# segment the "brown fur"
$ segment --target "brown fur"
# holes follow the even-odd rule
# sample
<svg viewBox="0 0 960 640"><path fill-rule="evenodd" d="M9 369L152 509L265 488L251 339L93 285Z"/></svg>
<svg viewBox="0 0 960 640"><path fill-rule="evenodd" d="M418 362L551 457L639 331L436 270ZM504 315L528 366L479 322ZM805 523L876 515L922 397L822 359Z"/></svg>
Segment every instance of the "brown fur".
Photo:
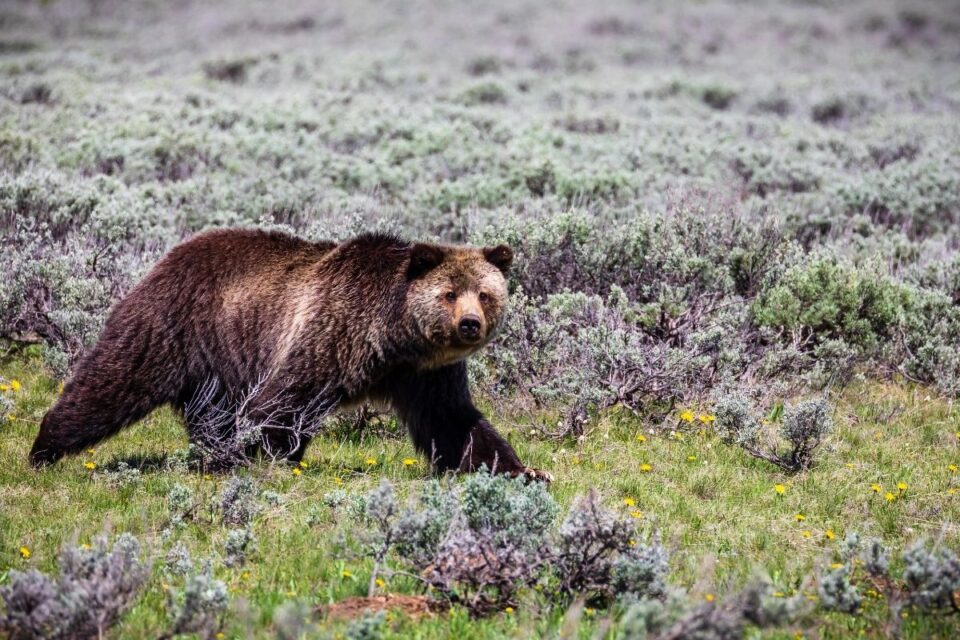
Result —
<svg viewBox="0 0 960 640"><path fill-rule="evenodd" d="M418 449L430 456L436 468L472 470L482 463L508 473L532 473L471 403L464 359L485 345L495 333L507 304L505 276L513 256L506 246L485 249L410 243L385 235L364 235L342 244L309 242L280 233L249 230L219 230L200 235L176 247L112 310L98 343L78 365L61 398L45 416L30 458L39 467L111 436L160 405L171 404L182 411L210 379L218 381L218 400L233 401L256 389L249 405L251 418L269 412L272 421L292 420L305 406L329 408L372 400L389 404L405 422ZM303 455L304 441L295 447L280 433L265 433L265 445L296 462ZM276 398L282 398L287 414L276 415Z"/></svg>

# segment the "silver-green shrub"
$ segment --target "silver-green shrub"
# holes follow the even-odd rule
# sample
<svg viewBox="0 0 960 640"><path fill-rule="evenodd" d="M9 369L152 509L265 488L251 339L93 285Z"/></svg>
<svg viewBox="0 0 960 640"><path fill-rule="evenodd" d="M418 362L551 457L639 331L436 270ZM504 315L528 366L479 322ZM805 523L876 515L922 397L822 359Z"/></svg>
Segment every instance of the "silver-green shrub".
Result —
<svg viewBox="0 0 960 640"><path fill-rule="evenodd" d="M105 537L99 537L89 548L65 547L58 558L59 576L52 577L35 570L25 572L11 571L8 583L0 588L0 601L4 604L0 616L0 631L12 640L71 640L77 638L102 637L135 603L150 573L149 565L142 560L139 542L130 534L121 534L109 548Z"/></svg>

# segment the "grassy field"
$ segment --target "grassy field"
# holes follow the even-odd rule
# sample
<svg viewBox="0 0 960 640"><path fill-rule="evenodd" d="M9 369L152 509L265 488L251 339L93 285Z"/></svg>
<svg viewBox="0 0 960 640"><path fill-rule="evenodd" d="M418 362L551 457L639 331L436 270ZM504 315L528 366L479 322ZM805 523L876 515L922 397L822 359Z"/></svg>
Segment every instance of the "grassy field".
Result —
<svg viewBox="0 0 960 640"><path fill-rule="evenodd" d="M960 477L948 467L960 461L960 408L932 398L924 389L872 383L852 385L837 398L837 429L815 469L789 477L719 441L712 428L685 428L678 417L674 430L614 412L598 421L584 441L549 442L532 436L522 423L505 429L523 459L556 475L550 492L565 506L592 487L601 491L610 505L640 518L645 529L659 531L672 552L672 579L704 598L746 581L755 571L767 572L784 594L813 587L802 582L812 570L822 570L837 559L839 543L850 530L881 537L895 547L923 535L953 546L960 542ZM85 542L106 530L132 532L157 553L170 545L159 533L169 524L168 494L174 483L186 484L207 500L215 500L226 478L163 470L165 459L187 443L177 418L164 410L96 449L38 474L27 467L26 456L39 419L55 397L57 384L42 373L36 360L4 365L3 374L22 382L13 418L4 423L0 454L0 540L0 567L53 569L60 545ZM352 524L322 503L321 496L339 488L361 494L388 477L404 496L427 477L422 461L407 467L404 458L416 457L409 443L392 429L385 435L330 434L315 441L306 457L310 467L298 476L285 467L258 466L248 472L283 497L283 504L267 508L254 522L259 548L245 567L217 571L229 586L238 612L227 628L229 637L269 636L274 608L292 598L319 606L366 593L371 561L344 554L337 541ZM527 608L477 621L461 610L420 621L397 619L387 637L527 637L559 634L564 611L542 606L532 593ZM868 601L863 617L810 617L792 629L769 637L881 637L882 603ZM165 627L164 584L159 567L147 593L120 625L117 637L153 638ZM179 535L199 557L221 555L226 529L211 516L191 523ZM921 616L904 620L905 637L950 637L958 629L955 617ZM123 460L143 468L142 484L111 488L101 472ZM580 622L576 637L593 637L606 614L600 610ZM413 582L399 577L385 588L393 593L419 593ZM497 423L510 424L510 416L493 413ZM30 559L20 557L20 546L30 549ZM650 472L638 472L643 462L653 466Z"/></svg>
<svg viewBox="0 0 960 640"><path fill-rule="evenodd" d="M430 471L387 415L360 431L338 421L311 446L304 469L262 464L239 471L260 483L264 508L251 525L258 547L243 566L224 565L229 530L212 508L230 479L178 467L187 440L176 416L165 409L93 450L40 473L28 469L26 455L41 419L76 360L96 341L110 307L171 247L201 230L232 225L281 229L311 239L342 240L362 231L385 230L416 239L512 245L511 312L498 338L469 364L478 402L527 462L556 476L549 491L564 510L590 489L649 538L657 531L671 554L668 582L698 604L723 602L756 575L767 576L782 597L815 595L850 532L880 539L895 551L894 576L905 575L899 553L918 539L960 553L960 192L960 13L954 0L529 0L474 3L458 0L210 0L9 0L0 11L0 590L29 568L54 573L61 546L90 544L101 531L134 533L155 562L144 593L108 637L155 638L169 628L167 595L183 586L163 569L165 555L181 540L196 559L209 558L231 594L225 637L275 637L277 609L297 600L310 609L366 594L372 563L358 552L359 521L324 497L336 491L361 497L389 478L402 498L421 492ZM626 603L592 603L581 611L530 588L515 606L477 619L462 608L422 619L394 615L382 631L388 637L621 637ZM791 476L721 440L708 417L733 392L778 426L776 407L826 396L836 425L806 470ZM889 637L887 608L856 568L864 609L854 617L814 606L792 625L752 637ZM959 637L960 615L907 608L901 621L906 638ZM177 485L189 487L202 505L194 519L170 533L170 493ZM360 635L348 625L319 616L312 636ZM421 584L398 574L379 590L421 597ZM120 461L140 470L140 480L125 484L110 480Z"/></svg>

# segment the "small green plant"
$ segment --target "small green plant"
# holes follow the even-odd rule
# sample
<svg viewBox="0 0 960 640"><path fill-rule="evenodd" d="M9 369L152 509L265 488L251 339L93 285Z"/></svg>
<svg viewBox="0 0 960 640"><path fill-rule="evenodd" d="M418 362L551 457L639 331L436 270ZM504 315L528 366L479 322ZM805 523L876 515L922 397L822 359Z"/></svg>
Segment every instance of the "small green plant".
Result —
<svg viewBox="0 0 960 640"><path fill-rule="evenodd" d="M808 469L813 463L814 453L833 429L832 408L825 398L807 400L784 411L780 435L789 445L788 449L780 451L777 447L764 444L763 439L764 431L748 400L742 394L721 397L716 404L716 424L724 442L738 445L751 455L769 462L790 473L794 473Z"/></svg>

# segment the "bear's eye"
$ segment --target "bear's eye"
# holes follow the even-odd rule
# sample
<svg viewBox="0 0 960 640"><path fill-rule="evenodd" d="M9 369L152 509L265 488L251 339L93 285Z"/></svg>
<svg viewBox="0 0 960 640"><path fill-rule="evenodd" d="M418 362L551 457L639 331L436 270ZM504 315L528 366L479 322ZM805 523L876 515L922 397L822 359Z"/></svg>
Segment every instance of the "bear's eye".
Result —
<svg viewBox="0 0 960 640"><path fill-rule="evenodd" d="M478 297L480 302L482 303L486 303L489 299L489 295L485 292L481 292Z"/></svg>
<svg viewBox="0 0 960 640"><path fill-rule="evenodd" d="M457 297L455 293L451 291L450 291L445 294L445 297L446 301L451 302L455 302Z"/></svg>

